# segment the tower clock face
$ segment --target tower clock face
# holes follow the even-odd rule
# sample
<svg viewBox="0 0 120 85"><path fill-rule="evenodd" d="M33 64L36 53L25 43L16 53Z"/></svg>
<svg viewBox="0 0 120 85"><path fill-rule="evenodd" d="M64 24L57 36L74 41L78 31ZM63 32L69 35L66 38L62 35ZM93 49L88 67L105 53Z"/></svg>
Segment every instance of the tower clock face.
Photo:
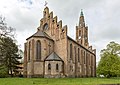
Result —
<svg viewBox="0 0 120 85"><path fill-rule="evenodd" d="M81 36L79 36L78 39L81 39Z"/></svg>
<svg viewBox="0 0 120 85"><path fill-rule="evenodd" d="M47 30L48 28L48 24L46 22L43 27L43 30Z"/></svg>

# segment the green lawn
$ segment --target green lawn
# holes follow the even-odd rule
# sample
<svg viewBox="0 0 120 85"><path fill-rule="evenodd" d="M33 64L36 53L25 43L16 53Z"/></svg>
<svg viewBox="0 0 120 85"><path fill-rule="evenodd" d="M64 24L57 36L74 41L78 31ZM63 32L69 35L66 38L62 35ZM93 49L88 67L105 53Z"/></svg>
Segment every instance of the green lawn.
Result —
<svg viewBox="0 0 120 85"><path fill-rule="evenodd" d="M38 78L0 78L0 85L91 85L106 84L115 84L120 83L120 78L108 78L110 79L104 78L67 78L53 79Z"/></svg>

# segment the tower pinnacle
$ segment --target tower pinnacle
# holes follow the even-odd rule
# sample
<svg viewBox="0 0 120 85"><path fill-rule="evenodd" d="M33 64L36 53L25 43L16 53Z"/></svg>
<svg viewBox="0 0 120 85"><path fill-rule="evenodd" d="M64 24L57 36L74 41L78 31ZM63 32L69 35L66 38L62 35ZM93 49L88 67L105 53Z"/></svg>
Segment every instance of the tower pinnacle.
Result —
<svg viewBox="0 0 120 85"><path fill-rule="evenodd" d="M81 13L80 16L84 16L83 11L83 9L81 9Z"/></svg>
<svg viewBox="0 0 120 85"><path fill-rule="evenodd" d="M83 10L81 9L80 17L79 22L79 26L84 27L85 27L85 23L84 18Z"/></svg>

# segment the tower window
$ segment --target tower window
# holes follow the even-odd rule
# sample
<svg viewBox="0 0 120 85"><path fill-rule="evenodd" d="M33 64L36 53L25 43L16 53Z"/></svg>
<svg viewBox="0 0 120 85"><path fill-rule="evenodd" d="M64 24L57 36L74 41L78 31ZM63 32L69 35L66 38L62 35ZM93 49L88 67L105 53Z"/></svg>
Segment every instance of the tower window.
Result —
<svg viewBox="0 0 120 85"><path fill-rule="evenodd" d="M41 42L38 40L36 43L36 60L40 60L41 58Z"/></svg>
<svg viewBox="0 0 120 85"><path fill-rule="evenodd" d="M51 64L49 62L48 66L48 70L51 70Z"/></svg>
<svg viewBox="0 0 120 85"><path fill-rule="evenodd" d="M81 30L79 30L79 36L81 36Z"/></svg>

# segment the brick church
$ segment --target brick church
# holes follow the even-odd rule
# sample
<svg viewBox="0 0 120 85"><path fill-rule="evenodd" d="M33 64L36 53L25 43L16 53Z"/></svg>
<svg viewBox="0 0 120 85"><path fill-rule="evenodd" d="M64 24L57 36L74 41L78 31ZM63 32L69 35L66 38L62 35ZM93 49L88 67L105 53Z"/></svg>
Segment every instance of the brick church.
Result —
<svg viewBox="0 0 120 85"><path fill-rule="evenodd" d="M85 24L84 16L82 10L79 19L79 24L80 25L76 26L76 38L75 40L68 36L67 34L68 30L67 25L63 26L62 25L62 20L58 21L57 16L53 17L53 12L49 12L49 8L47 7L46 7L43 12L43 17L40 21L40 25L37 29L37 32L31 36L26 39L26 42L24 46L25 47L24 54L24 77L41 77L50 78L69 77L95 77L96 75L96 50L92 48L93 47L89 45L88 38L88 28Z"/></svg>

